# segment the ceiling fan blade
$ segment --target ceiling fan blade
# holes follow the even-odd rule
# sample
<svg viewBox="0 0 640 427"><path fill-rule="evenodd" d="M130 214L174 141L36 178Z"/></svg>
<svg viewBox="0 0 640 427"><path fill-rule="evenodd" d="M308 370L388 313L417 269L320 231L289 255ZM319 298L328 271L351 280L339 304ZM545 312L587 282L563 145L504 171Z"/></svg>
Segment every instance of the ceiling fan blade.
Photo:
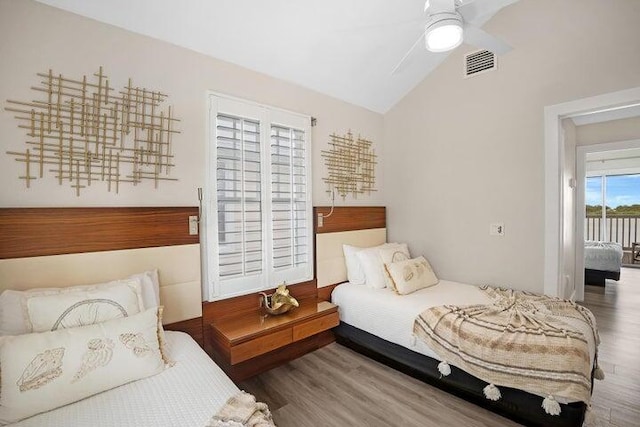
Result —
<svg viewBox="0 0 640 427"><path fill-rule="evenodd" d="M411 47L405 54L399 62L393 69L391 72L391 75L394 75L401 67L405 62L410 55L424 38L426 31L426 30L421 33L421 34L417 40L415 41Z"/></svg>
<svg viewBox="0 0 640 427"><path fill-rule="evenodd" d="M455 0L426 0L425 3L425 9L424 7L425 12L433 13L446 12L452 12L456 10L455 4Z"/></svg>
<svg viewBox="0 0 640 427"><path fill-rule="evenodd" d="M465 25L464 32L464 42L471 45L490 51L497 55L503 55L512 50L512 47L496 37L493 36L481 29L470 25Z"/></svg>
<svg viewBox="0 0 640 427"><path fill-rule="evenodd" d="M471 22L481 14L480 8L475 1L471 1L462 5L457 8L458 13L460 13L463 18L465 22Z"/></svg>

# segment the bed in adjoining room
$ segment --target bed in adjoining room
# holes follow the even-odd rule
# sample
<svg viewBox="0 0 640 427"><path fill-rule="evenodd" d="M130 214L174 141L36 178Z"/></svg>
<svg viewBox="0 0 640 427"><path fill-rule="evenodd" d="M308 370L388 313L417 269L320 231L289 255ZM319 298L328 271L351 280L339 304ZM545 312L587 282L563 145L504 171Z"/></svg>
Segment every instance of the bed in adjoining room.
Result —
<svg viewBox="0 0 640 427"><path fill-rule="evenodd" d="M581 426L588 414L594 378L603 378L603 373L597 364L597 345L599 340L594 318L590 311L569 301L489 286L476 286L438 279L426 259L418 254L410 254L406 244L386 243L385 212L381 207L377 222L354 220L363 217L361 208L341 208L336 217L324 221L325 230L317 229L316 242L318 283L339 307L341 323L335 330L337 342L410 375L525 425L548 426Z"/></svg>
<svg viewBox="0 0 640 427"><path fill-rule="evenodd" d="M622 261L624 255L622 245L615 242L591 241L585 241L584 247L585 263L585 285L605 286L606 279L618 281L620 276Z"/></svg>
<svg viewBox="0 0 640 427"><path fill-rule="evenodd" d="M250 417L263 419L266 426L273 426L268 408L240 390L201 348L203 340L198 236L188 236L186 226L189 215L197 214L197 208L38 208L24 209L2 208L0 212L0 233L3 237L0 260L0 424L24 427L48 426L139 427L184 427L226 426L225 422L238 421L243 426Z"/></svg>

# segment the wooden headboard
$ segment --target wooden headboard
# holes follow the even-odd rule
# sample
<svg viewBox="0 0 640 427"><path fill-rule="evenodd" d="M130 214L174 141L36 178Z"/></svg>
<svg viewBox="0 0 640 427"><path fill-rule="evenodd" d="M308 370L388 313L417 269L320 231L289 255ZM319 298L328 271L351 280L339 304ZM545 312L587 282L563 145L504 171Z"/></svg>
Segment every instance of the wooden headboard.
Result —
<svg viewBox="0 0 640 427"><path fill-rule="evenodd" d="M165 306L164 315L165 329L182 330L190 334L202 345L202 310L199 235L189 235L188 216L198 215L198 207L133 207L129 208L0 208L0 289L27 289L37 287L59 287L103 282L123 278L136 273L155 268L159 269L161 303Z"/></svg>
<svg viewBox="0 0 640 427"><path fill-rule="evenodd" d="M318 298L328 300L333 289L336 285L347 280L345 263L342 245L347 244L360 247L376 246L386 241L386 207L353 207L335 207L331 215L322 219L322 227L319 227L318 214L322 213L325 216L331 211L330 207L314 207L315 229L315 249L316 253L315 260L316 264L315 269L318 286Z"/></svg>

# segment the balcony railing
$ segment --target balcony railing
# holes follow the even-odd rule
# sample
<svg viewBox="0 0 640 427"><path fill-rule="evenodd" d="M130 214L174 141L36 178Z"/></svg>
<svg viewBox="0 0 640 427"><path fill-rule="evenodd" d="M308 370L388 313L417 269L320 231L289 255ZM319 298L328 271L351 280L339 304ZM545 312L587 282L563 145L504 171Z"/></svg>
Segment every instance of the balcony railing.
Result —
<svg viewBox="0 0 640 427"><path fill-rule="evenodd" d="M625 215L612 215L607 217L604 223L601 216L587 216L585 223L585 240L601 240L603 226L607 228L607 240L610 241L620 243L624 249L630 249L633 242L640 242L640 216L636 215L629 216Z"/></svg>

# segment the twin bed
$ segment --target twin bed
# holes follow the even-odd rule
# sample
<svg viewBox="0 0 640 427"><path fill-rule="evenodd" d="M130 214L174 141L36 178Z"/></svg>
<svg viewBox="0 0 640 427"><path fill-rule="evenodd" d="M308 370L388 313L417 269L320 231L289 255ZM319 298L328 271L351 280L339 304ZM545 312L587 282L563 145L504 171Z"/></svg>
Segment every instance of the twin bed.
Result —
<svg viewBox="0 0 640 427"><path fill-rule="evenodd" d="M454 363L450 364L418 335L417 317L435 307L492 307L491 290L484 290L478 287L444 280L419 290L401 295L386 287L378 288L367 283L352 283L347 281L349 260L345 260L343 245L366 248L379 247L387 241L383 209L379 214L383 219L373 222L352 220L343 227L333 224L326 231L318 229L316 239L316 254L318 286L332 288L331 299L339 308L341 323L334 331L338 342L392 367L523 424L542 426L581 426L587 415L594 375L600 378L603 374L597 367L597 333L594 320L588 310L566 301L544 300L531 311L560 308L571 312L572 319L559 317L561 328L577 331L568 335L561 330L555 338L553 330L558 324L541 328L541 343L531 344L531 348L539 346L538 350L531 350L532 365L536 367L535 358L547 352L546 346L556 349L547 353L564 361L572 372L570 357L579 354L581 373L554 372L554 366L546 367L546 371L532 369L520 372L523 387L510 387L497 382L484 381L462 369ZM563 398L561 391L552 396L541 392L534 394L523 389L530 389L526 375L532 375L531 382L553 383L562 377L568 389L579 383L582 390L579 399ZM531 315L528 307L530 300L539 298L525 293L514 296L512 307L522 303L525 309L510 311L515 317ZM576 341L580 348L558 348L552 338L562 341ZM357 208L342 208L351 212L336 219L358 217ZM463 311L455 328L465 323L467 313ZM466 353L462 359L472 360ZM554 312L554 321L559 321ZM330 220L325 220L326 227Z"/></svg>
<svg viewBox="0 0 640 427"><path fill-rule="evenodd" d="M204 426L223 406L229 398L237 394L239 390L225 374L208 356L188 334L175 331L166 331L166 344L168 357L175 362L175 365L154 376L138 380L95 395L63 407L28 418L13 425L17 427L63 426L68 427L103 426L136 427L145 426L167 427L180 426Z"/></svg>
<svg viewBox="0 0 640 427"><path fill-rule="evenodd" d="M268 415L268 409L240 390L201 348L203 336L198 236L188 236L188 217L197 213L197 208L126 208L18 209L0 209L0 235L4 236L0 250L0 357L5 365L0 366L0 423L24 427L49 426L79 427L84 426L152 427L225 425L222 420L244 420L250 415ZM44 316L55 320L53 326L40 327ZM143 318L151 318L150 328L142 329ZM127 364L137 364L146 374L138 373ZM244 413L231 413L230 401ZM164 322L164 334L158 327L158 318ZM68 308L60 312L60 304L67 304ZM46 406L52 401L59 402L52 408ZM124 318L116 313L126 311ZM158 302L165 310L157 310ZM86 337L87 328L94 328Z"/></svg>
<svg viewBox="0 0 640 427"><path fill-rule="evenodd" d="M621 266L623 257L623 249L621 244L614 242L590 241L585 241L584 247L585 265L585 284L597 286L605 286L606 279L618 281L620 277Z"/></svg>

